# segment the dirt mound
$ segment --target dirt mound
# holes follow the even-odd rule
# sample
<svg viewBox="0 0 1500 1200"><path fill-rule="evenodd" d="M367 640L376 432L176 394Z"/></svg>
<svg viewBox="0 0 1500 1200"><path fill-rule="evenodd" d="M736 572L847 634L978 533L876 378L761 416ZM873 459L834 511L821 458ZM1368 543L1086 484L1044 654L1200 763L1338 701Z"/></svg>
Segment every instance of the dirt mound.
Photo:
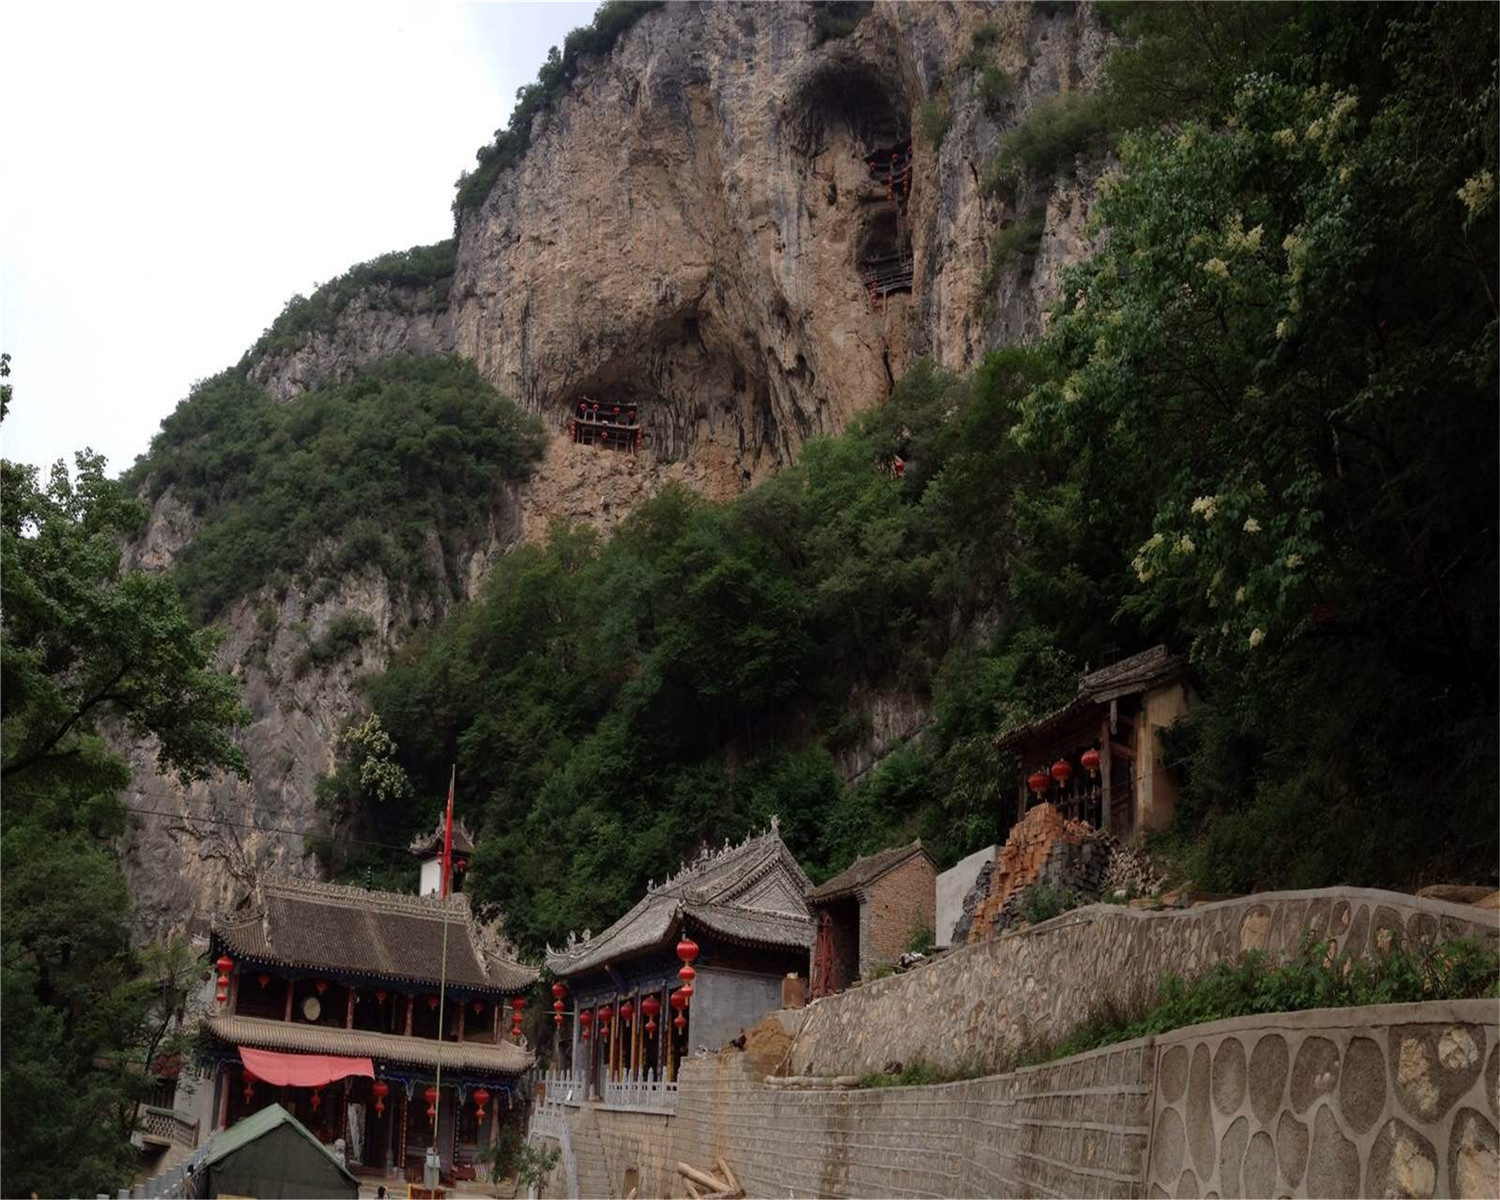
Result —
<svg viewBox="0 0 1500 1200"><path fill-rule="evenodd" d="M793 1040L785 1031L779 1019L774 1014L764 1018L748 1031L745 1036L744 1053L753 1069L760 1073L771 1074L783 1069Z"/></svg>

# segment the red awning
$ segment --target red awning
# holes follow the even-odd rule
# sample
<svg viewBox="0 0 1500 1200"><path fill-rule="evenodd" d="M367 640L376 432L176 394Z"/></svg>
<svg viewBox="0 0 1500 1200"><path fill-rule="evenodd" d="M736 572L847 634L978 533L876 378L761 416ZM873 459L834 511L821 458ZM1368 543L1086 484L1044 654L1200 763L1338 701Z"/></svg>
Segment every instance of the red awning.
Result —
<svg viewBox="0 0 1500 1200"><path fill-rule="evenodd" d="M338 1079L352 1076L375 1077L371 1058L273 1052L240 1047L240 1055L246 1069L258 1079L268 1084L304 1087L320 1087Z"/></svg>

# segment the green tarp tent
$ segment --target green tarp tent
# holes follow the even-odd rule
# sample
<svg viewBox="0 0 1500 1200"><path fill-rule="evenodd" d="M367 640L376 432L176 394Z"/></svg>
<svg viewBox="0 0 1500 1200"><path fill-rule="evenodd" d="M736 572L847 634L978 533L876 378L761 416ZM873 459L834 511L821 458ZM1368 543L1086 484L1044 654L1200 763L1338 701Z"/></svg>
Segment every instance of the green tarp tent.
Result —
<svg viewBox="0 0 1500 1200"><path fill-rule="evenodd" d="M216 1135L209 1145L208 1153L195 1174L192 1194L202 1200L213 1200L219 1196L252 1197L258 1200L289 1200L293 1198L358 1198L358 1181L317 1138L279 1104L271 1104Z"/></svg>

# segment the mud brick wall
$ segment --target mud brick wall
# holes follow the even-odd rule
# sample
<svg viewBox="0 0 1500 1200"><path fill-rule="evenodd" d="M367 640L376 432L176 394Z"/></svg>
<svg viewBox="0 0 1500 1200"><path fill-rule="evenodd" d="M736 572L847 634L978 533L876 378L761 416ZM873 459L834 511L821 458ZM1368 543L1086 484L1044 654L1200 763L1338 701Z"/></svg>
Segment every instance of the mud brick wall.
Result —
<svg viewBox="0 0 1500 1200"><path fill-rule="evenodd" d="M936 872L932 862L924 856L918 855L878 879L867 888L868 898L861 906L861 973L865 975L876 966L895 963L907 949L913 934L920 928L933 931L935 922Z"/></svg>
<svg viewBox="0 0 1500 1200"><path fill-rule="evenodd" d="M841 1074L881 1070L889 1061L922 1061L947 1070L1003 1063L1006 1052L1028 1039L1065 1034L1103 998L1126 1002L1154 995L1160 980L1169 973L1187 977L1217 961L1236 958L1243 950L1260 949L1279 955L1296 948L1305 933L1333 940L1341 951L1357 957L1397 942L1423 943L1470 935L1493 944L1500 940L1500 912L1383 891L1343 888L1262 894L1181 910L1147 911L1100 904L1074 910L1042 924L952 951L915 969L820 1000L784 1020L797 1035L789 1067L797 1074Z"/></svg>

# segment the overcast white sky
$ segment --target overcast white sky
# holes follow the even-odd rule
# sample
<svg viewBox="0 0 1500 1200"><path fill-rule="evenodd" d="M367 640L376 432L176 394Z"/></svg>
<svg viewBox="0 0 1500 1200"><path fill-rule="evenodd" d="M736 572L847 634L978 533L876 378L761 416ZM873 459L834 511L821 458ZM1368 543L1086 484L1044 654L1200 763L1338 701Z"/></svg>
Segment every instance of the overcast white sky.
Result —
<svg viewBox="0 0 1500 1200"><path fill-rule="evenodd" d="M0 12L0 348L11 353L15 400L0 433L5 458L43 464L88 445L108 456L112 474L127 468L194 381L234 364L289 298L378 253L439 240L451 234L452 182L511 112L516 88L532 80L549 47L592 16L594 3L439 4L227 3L94 5L8 0Z"/></svg>

